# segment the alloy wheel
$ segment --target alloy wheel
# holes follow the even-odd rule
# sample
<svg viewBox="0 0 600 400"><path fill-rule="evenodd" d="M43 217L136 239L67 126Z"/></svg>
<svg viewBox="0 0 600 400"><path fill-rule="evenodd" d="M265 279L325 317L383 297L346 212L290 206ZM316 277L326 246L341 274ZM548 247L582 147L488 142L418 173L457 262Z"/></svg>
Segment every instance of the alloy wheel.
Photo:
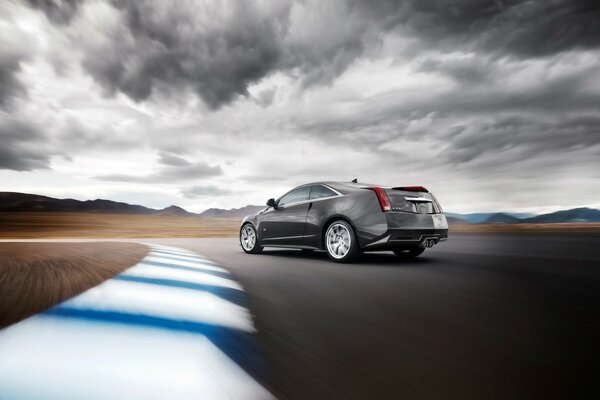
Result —
<svg viewBox="0 0 600 400"><path fill-rule="evenodd" d="M256 244L256 233L253 227L249 225L246 225L242 230L241 235L241 239L240 241L243 248L247 251L252 251L254 248Z"/></svg>
<svg viewBox="0 0 600 400"><path fill-rule="evenodd" d="M340 259L346 256L350 250L352 243L352 238L350 233L346 226L340 223L334 223L328 228L326 236L326 243L327 249L329 253L332 257L336 259Z"/></svg>

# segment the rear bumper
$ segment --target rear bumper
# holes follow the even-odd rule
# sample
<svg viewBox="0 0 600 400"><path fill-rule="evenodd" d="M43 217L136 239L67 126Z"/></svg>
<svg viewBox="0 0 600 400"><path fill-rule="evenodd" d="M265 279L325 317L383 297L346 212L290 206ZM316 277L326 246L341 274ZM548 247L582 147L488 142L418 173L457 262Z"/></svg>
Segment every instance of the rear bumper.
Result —
<svg viewBox="0 0 600 400"><path fill-rule="evenodd" d="M385 214L387 225L387 231L363 246L363 250L388 250L419 247L430 247L448 239L448 225L444 214L419 214L400 212L389 212Z"/></svg>
<svg viewBox="0 0 600 400"><path fill-rule="evenodd" d="M379 238L364 246L363 250L368 251L376 251L400 249L419 247L430 247L448 239L448 229L389 229L386 233Z"/></svg>

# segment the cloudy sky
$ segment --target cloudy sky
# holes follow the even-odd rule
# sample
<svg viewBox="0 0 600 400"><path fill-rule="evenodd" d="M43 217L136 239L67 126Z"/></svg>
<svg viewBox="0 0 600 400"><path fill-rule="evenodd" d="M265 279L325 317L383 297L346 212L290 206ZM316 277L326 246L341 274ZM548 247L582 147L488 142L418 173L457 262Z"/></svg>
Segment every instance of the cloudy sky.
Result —
<svg viewBox="0 0 600 400"><path fill-rule="evenodd" d="M600 4L596 1L566 0L409 0L279 0L81 1L0 1L0 191L17 191L80 199L105 198L160 208L176 203L190 210L260 204L295 185L315 180L359 180L387 185L423 184L434 191L447 210L462 212L506 210L538 212L585 205L600 207Z"/></svg>

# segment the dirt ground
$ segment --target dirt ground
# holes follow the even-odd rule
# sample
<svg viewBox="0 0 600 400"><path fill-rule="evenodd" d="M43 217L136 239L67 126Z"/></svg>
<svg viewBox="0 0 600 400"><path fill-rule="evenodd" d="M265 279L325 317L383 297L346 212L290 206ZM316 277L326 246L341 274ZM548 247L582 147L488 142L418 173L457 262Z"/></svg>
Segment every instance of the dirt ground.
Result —
<svg viewBox="0 0 600 400"><path fill-rule="evenodd" d="M101 242L93 243L34 243L12 242L10 243L0 243L0 328L19 321L72 297L96 285L138 263L148 252L147 246L134 243Z"/></svg>
<svg viewBox="0 0 600 400"><path fill-rule="evenodd" d="M214 237L233 236L237 235L241 223L241 219L217 218L208 218L193 216L130 215L124 214L66 213L38 213L20 212L18 213L0 213L0 238L7 239L68 238L117 238L180 237Z"/></svg>

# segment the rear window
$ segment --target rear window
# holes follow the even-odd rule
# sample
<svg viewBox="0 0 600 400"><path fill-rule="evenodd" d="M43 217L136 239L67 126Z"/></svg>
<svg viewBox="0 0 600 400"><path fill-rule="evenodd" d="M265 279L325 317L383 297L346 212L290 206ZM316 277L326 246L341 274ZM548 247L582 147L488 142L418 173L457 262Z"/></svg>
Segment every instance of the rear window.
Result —
<svg viewBox="0 0 600 400"><path fill-rule="evenodd" d="M311 187L310 198L311 200L316 199L328 197L336 196L336 193L330 189L322 185L316 185Z"/></svg>
<svg viewBox="0 0 600 400"><path fill-rule="evenodd" d="M393 211L397 211L424 214L433 214L442 213L441 208L432 194L423 192L416 192L390 189L386 189L386 193L390 201Z"/></svg>

